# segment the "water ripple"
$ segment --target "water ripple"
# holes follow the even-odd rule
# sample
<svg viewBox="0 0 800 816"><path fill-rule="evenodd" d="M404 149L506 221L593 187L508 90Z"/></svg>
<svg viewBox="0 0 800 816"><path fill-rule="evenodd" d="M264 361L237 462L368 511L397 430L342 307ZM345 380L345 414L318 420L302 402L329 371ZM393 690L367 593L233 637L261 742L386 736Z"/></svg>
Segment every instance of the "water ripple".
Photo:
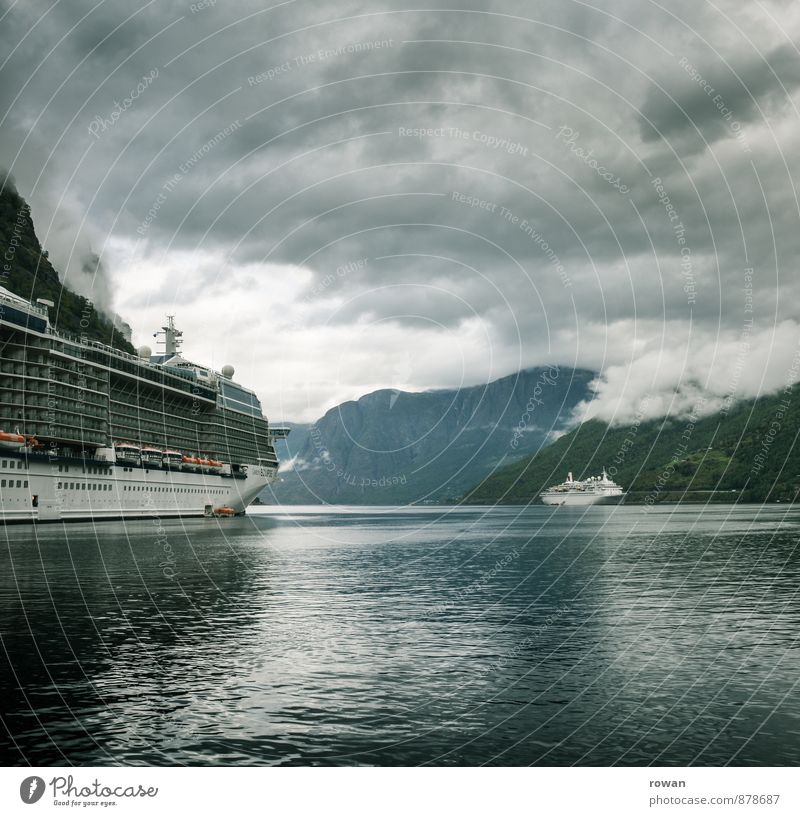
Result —
<svg viewBox="0 0 800 816"><path fill-rule="evenodd" d="M266 511L222 524L208 521L164 521L158 536L151 521L9 529L0 552L0 632L4 654L0 676L5 732L1 759L10 764L511 764L796 764L800 758L798 550L799 513L785 507L623 508L564 508L296 508Z"/></svg>

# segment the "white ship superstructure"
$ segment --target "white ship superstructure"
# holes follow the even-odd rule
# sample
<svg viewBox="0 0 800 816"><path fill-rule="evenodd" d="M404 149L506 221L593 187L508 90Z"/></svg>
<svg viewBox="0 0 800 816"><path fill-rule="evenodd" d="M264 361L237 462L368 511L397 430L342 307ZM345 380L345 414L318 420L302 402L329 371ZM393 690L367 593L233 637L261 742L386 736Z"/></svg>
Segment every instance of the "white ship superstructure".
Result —
<svg viewBox="0 0 800 816"><path fill-rule="evenodd" d="M47 306L28 302L0 286L0 521L52 521L74 519L231 515L240 514L277 475L278 463L273 442L288 431L270 426L255 393L233 381L234 369L226 365L220 373L188 361L179 352L182 337L171 316L163 328L165 351L154 356L146 346L136 356L103 344L57 332L50 325Z"/></svg>
<svg viewBox="0 0 800 816"><path fill-rule="evenodd" d="M624 495L623 489L608 477L604 468L601 475L577 481L573 479L572 471L568 473L567 480L561 484L553 486L544 491L540 495L542 502L549 505L591 505L603 500L609 500L618 498Z"/></svg>

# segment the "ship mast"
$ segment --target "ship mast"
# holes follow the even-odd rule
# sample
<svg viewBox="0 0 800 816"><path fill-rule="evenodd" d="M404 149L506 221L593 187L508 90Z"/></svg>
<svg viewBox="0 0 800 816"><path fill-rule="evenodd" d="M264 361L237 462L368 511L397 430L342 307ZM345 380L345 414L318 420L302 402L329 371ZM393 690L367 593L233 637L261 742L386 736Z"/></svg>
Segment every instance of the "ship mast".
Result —
<svg viewBox="0 0 800 816"><path fill-rule="evenodd" d="M165 351L165 355L173 356L177 354L182 343L182 336L183 332L177 329L174 322L174 315L167 315L167 325L162 327L162 331L164 335Z"/></svg>

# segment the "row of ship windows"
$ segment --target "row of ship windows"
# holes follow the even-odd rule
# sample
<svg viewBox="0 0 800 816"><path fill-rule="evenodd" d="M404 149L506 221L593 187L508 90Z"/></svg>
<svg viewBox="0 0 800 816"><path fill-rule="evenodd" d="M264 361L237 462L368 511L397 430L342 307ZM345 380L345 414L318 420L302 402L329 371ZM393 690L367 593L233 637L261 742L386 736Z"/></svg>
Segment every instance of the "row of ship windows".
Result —
<svg viewBox="0 0 800 816"><path fill-rule="evenodd" d="M25 433L33 435L46 436L52 436L65 439L72 439L85 442L91 439L92 442L101 443L107 435L107 421L103 419L93 419L87 416L78 417L72 412L51 412L43 408L26 410ZM20 421L22 417L21 411L15 420L10 421ZM78 424L71 422L72 418L77 418ZM69 435L71 431L75 435Z"/></svg>
<svg viewBox="0 0 800 816"><path fill-rule="evenodd" d="M105 475L110 476L112 472L111 468L99 466L87 466L81 468L81 472L96 475ZM14 469L28 469L28 463L21 459L17 460L6 460L0 460L0 467ZM70 473L70 465L66 464L59 464L58 469L60 473ZM123 470L133 472L133 468L124 467ZM78 466L74 466L77 470Z"/></svg>
<svg viewBox="0 0 800 816"><path fill-rule="evenodd" d="M12 377L26 380L28 386L34 385L38 382L64 383L74 378L78 385L105 386L106 380L94 374L87 372L80 372L75 369L52 365L48 367L41 364L20 362L6 364L0 369L0 373L11 376L0 380L0 384L9 387L9 382L13 382Z"/></svg>
<svg viewBox="0 0 800 816"><path fill-rule="evenodd" d="M112 485L108 484L86 483L74 482L66 483L58 482L57 485L58 489L81 490L101 490L106 491L111 490Z"/></svg>
<svg viewBox="0 0 800 816"><path fill-rule="evenodd" d="M89 466L81 468L81 472L90 474L111 476L113 472L107 468L99 466ZM68 473L70 472L70 465L63 464L59 464L59 472ZM123 467L123 472L133 472L135 468ZM17 468L20 469L23 467L23 461L18 459ZM2 460L2 466L6 467L6 460ZM10 466L13 468L13 459ZM27 469L27 463L24 463L24 464Z"/></svg>
<svg viewBox="0 0 800 816"><path fill-rule="evenodd" d="M11 480L2 479L0 482L0 488L15 488L15 480ZM28 480L16 480L16 488L28 488Z"/></svg>
<svg viewBox="0 0 800 816"><path fill-rule="evenodd" d="M82 472L86 473L102 475L111 475L111 470L107 468L95 466L82 467ZM70 472L70 465L59 464L59 472Z"/></svg>
<svg viewBox="0 0 800 816"><path fill-rule="evenodd" d="M149 487L145 485L141 485L123 486L123 490L128 491L162 492L168 492L188 494L221 495L226 491L217 489L215 490L208 490L197 488L183 488Z"/></svg>
<svg viewBox="0 0 800 816"><path fill-rule="evenodd" d="M208 490L197 488L181 488L149 487L146 485L123 485L123 491L138 492L148 492L152 493L161 492L169 492L187 494L223 495L225 491L217 489L213 490ZM58 482L57 489L74 490L95 490L108 491L112 490L112 485L107 483ZM0 486L5 486L5 480L1 481ZM23 486L27 487L28 483L26 480ZM20 487L19 480L16 487ZM8 485L13 488L13 483Z"/></svg>

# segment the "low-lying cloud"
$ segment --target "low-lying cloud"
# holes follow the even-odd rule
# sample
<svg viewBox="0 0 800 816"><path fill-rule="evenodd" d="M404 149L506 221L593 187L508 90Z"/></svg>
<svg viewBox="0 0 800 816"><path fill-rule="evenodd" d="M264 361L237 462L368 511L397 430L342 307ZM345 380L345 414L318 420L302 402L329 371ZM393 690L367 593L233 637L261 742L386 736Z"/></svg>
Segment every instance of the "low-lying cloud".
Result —
<svg viewBox="0 0 800 816"><path fill-rule="evenodd" d="M800 296L800 218L792 158L798 154L799 15L784 5L701 4L679 0L667 10L627 0L596 7L553 0L532 6L519 0L443 4L425 11L391 0L376 4L290 2L271 7L241 0L201 9L109 0L105 3L18 4L6 11L1 35L7 59L0 71L0 157L30 201L41 239L70 285L114 306L146 343L169 311L185 331L187 355L216 364L233 363L241 380L257 388L271 417L312 420L337 402L382 387L411 389L470 385L529 366L555 363L598 370L597 397L586 413L618 423L633 415L646 392L653 412L682 412L701 390L710 407L780 387L795 344ZM738 374L743 326L753 318L745 367Z"/></svg>

